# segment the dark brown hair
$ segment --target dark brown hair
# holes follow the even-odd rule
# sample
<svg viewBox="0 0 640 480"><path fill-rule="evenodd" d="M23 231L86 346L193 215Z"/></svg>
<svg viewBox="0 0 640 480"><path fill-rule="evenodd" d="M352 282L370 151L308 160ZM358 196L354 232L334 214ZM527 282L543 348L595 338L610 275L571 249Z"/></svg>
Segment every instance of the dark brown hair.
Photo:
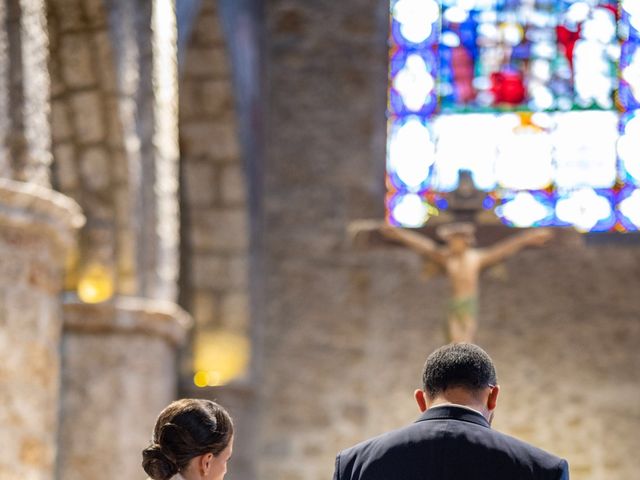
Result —
<svg viewBox="0 0 640 480"><path fill-rule="evenodd" d="M225 409L213 401L201 399L182 399L172 403L161 412L155 424L153 435L152 444L142 452L142 466L147 474L154 480L167 480L184 469L192 458L208 453L218 456L228 445L233 433L232 419Z"/></svg>
<svg viewBox="0 0 640 480"><path fill-rule="evenodd" d="M478 346L473 344L460 343L446 345L433 352L427 359L423 371L423 389L431 399L450 387L463 387L473 392L480 390L488 386L497 384L496 371L492 360L486 352Z"/></svg>

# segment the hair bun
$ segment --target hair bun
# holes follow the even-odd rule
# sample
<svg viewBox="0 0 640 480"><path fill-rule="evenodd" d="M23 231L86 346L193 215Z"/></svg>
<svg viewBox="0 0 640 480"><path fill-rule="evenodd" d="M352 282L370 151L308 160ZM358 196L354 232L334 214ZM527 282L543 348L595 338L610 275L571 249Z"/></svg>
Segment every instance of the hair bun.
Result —
<svg viewBox="0 0 640 480"><path fill-rule="evenodd" d="M159 444L154 444L142 451L142 467L152 480L168 480L178 473L179 470L177 465L163 453Z"/></svg>

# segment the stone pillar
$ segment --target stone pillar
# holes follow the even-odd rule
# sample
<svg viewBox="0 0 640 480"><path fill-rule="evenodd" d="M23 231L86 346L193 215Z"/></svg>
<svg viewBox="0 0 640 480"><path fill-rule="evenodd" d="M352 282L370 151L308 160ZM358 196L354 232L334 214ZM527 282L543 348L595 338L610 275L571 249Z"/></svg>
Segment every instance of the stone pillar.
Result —
<svg viewBox="0 0 640 480"><path fill-rule="evenodd" d="M4 480L49 480L54 478L60 378L59 342L62 323L59 298L62 285L65 249L73 243L75 230L81 226L84 220L78 205L67 197L43 187L0 178L0 477Z"/></svg>
<svg viewBox="0 0 640 480"><path fill-rule="evenodd" d="M141 465L141 451L148 445L155 420L162 408L175 399L177 384L177 348L185 339L190 320L187 314L175 304L145 299L120 297L108 303L92 305L70 302L64 306L64 333L62 347L63 374L62 379L62 411L58 478L66 480L81 480L145 479Z"/></svg>
<svg viewBox="0 0 640 480"><path fill-rule="evenodd" d="M104 0L109 14L109 27L115 59L120 118L125 140L125 152L129 167L129 186L132 198L129 211L134 226L138 285L137 295L150 298L176 301L178 296L179 254L179 233L180 221L178 196L179 160L177 112L177 34L175 4L172 0Z"/></svg>
<svg viewBox="0 0 640 480"><path fill-rule="evenodd" d="M0 175L22 181L26 181L44 186L50 186L51 138L49 118L50 107L49 96L48 43L44 0L0 0L0 23L4 26L0 31L0 110L2 114L0 121Z"/></svg>

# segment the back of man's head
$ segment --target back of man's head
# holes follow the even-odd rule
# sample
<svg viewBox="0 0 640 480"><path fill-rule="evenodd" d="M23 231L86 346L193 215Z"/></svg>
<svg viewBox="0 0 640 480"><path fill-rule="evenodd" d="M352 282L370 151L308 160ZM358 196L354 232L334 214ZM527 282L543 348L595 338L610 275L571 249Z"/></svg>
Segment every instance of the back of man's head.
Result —
<svg viewBox="0 0 640 480"><path fill-rule="evenodd" d="M423 371L423 390L430 398L434 398L452 387L464 388L472 392L478 391L490 385L496 385L497 382L495 368L489 355L481 348L472 344L461 343L445 345L433 352L427 359Z"/></svg>

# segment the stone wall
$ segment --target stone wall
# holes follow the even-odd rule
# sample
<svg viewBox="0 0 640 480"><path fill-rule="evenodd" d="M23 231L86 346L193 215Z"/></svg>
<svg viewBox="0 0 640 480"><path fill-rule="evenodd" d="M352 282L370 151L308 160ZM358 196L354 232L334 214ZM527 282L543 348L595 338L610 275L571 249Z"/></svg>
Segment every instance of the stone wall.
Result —
<svg viewBox="0 0 640 480"><path fill-rule="evenodd" d="M67 289L75 289L81 271L94 261L107 267L115 278L115 292L123 294L135 294L138 287L135 259L135 240L132 236L131 198L129 190L129 169L119 111L119 93L117 85L114 51L108 25L108 12L102 2L97 0L48 0L47 10L51 56L50 60L52 109L51 122L54 155L53 178L54 187L75 199L83 206L89 221L82 232L80 253L68 273Z"/></svg>
<svg viewBox="0 0 640 480"><path fill-rule="evenodd" d="M370 313L384 305L368 293L375 278L384 278L389 262L371 265L372 260L349 248L347 225L356 218L382 218L385 114L386 34L385 2L356 1L348 2L310 2L270 1L267 9L266 72L269 88L266 109L265 219L264 223L266 300L262 370L260 478L317 480L330 478L336 451L365 437L369 420L389 414L372 406L373 399L368 396L373 381L377 386L386 362L379 351Z"/></svg>
<svg viewBox="0 0 640 480"><path fill-rule="evenodd" d="M51 49L52 132L54 147L54 186L78 201L87 212L87 225L82 233L80 258L72 272L81 275L84 268L94 263L106 266L114 279L116 293L173 301L177 299L178 256L179 242L177 104L177 34L173 2L138 0L48 0L48 21ZM68 287L73 289L75 278L70 278Z"/></svg>
<svg viewBox="0 0 640 480"><path fill-rule="evenodd" d="M247 271L248 223L245 176L238 141L230 62L215 2L204 2L188 44L180 82L180 133L184 226L183 237L186 259L183 274L183 303L193 315L196 323L195 336L200 331L224 329L243 335L247 333L248 325Z"/></svg>

